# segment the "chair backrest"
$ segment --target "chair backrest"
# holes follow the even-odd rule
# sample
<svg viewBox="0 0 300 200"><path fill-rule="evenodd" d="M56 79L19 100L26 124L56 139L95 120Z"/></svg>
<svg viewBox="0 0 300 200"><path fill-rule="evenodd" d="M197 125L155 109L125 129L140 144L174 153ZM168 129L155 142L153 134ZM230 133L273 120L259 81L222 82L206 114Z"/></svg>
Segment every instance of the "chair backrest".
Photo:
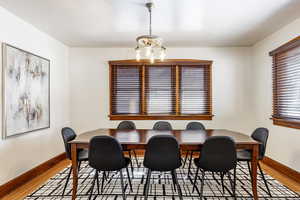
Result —
<svg viewBox="0 0 300 200"><path fill-rule="evenodd" d="M157 171L170 171L178 168L181 166L181 162L179 145L175 137L170 135L157 135L150 138L147 144L144 159L144 166L152 170Z"/></svg>
<svg viewBox="0 0 300 200"><path fill-rule="evenodd" d="M122 147L118 141L114 138L110 136L103 135L101 136L97 136L93 137L90 141L89 150L89 165L93 168L102 171L112 171L119 170L125 167L126 166L126 162L123 154Z"/></svg>
<svg viewBox="0 0 300 200"><path fill-rule="evenodd" d="M201 123L199 122L191 122L187 124L186 129L187 130L205 130L205 126Z"/></svg>
<svg viewBox="0 0 300 200"><path fill-rule="evenodd" d="M235 143L230 137L226 136L215 136L208 138L205 142L202 149L201 148L201 153L199 161L199 166L206 171L219 172L226 172L236 167L237 159Z"/></svg>
<svg viewBox="0 0 300 200"><path fill-rule="evenodd" d="M168 131L172 130L172 127L170 123L165 121L159 121L155 123L153 127L153 130L163 130Z"/></svg>
<svg viewBox="0 0 300 200"><path fill-rule="evenodd" d="M71 145L67 142L74 140L76 138L76 134L74 130L73 129L68 127L63 127L65 128L62 128L61 132L65 148L66 154L68 159L71 159Z"/></svg>
<svg viewBox="0 0 300 200"><path fill-rule="evenodd" d="M264 128L258 128L252 133L251 137L255 140L260 142L261 144L259 146L259 159L263 159L263 158L265 154L267 142L269 134L269 133L268 129Z"/></svg>
<svg viewBox="0 0 300 200"><path fill-rule="evenodd" d="M135 130L136 128L135 124L131 121L123 121L121 122L120 122L117 128L117 129L124 130Z"/></svg>

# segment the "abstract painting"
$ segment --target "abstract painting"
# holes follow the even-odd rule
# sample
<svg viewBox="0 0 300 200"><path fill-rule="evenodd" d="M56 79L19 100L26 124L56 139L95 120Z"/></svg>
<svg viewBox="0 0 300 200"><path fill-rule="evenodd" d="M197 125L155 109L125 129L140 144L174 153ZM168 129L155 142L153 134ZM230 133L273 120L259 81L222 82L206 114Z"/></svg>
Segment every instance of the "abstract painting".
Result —
<svg viewBox="0 0 300 200"><path fill-rule="evenodd" d="M50 127L50 83L50 62L49 60L12 46L7 44L2 44L2 51L3 71L2 70L3 81L3 138L6 138L15 135L28 132L48 128Z"/></svg>

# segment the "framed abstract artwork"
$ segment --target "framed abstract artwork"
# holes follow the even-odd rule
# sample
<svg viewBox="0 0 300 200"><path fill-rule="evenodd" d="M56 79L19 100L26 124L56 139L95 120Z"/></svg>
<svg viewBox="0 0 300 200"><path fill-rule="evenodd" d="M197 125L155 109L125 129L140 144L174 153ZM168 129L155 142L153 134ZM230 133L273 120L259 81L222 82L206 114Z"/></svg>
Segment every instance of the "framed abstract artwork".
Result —
<svg viewBox="0 0 300 200"><path fill-rule="evenodd" d="M11 137L15 135L34 131L43 129L50 128L50 60L41 57L4 43L2 45L2 84L3 88L2 93L3 101L3 132L3 138Z"/></svg>

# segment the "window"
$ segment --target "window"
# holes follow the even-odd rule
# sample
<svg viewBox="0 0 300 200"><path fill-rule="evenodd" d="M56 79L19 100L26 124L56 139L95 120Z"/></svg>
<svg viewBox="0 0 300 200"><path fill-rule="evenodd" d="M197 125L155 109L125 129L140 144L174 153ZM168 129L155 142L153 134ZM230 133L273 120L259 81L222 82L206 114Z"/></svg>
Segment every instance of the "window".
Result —
<svg viewBox="0 0 300 200"><path fill-rule="evenodd" d="M272 118L275 125L279 125L294 128L300 128L300 36L269 53L273 60L273 114Z"/></svg>
<svg viewBox="0 0 300 200"><path fill-rule="evenodd" d="M125 61L110 61L110 114L109 116L111 120L163 120L168 119L183 120L185 119L212 120L211 75L211 69L212 61L190 60L169 60L152 64L143 61L139 62L131 60Z"/></svg>
<svg viewBox="0 0 300 200"><path fill-rule="evenodd" d="M190 66L181 66L181 84L180 88L181 94L181 113L186 114L192 114L209 113L210 107L208 100L210 86L207 84L210 84L208 80L209 76L209 68L204 67Z"/></svg>
<svg viewBox="0 0 300 200"><path fill-rule="evenodd" d="M114 114L116 112L120 114L136 114L140 113L140 78L139 67L137 66L121 66L113 68L114 72L113 73L114 87L113 89L114 93L112 101L113 106L114 110Z"/></svg>
<svg viewBox="0 0 300 200"><path fill-rule="evenodd" d="M175 114L175 110L173 104L173 99L175 98L173 94L174 87L173 83L172 76L173 67L167 66L148 66L146 69L146 77L147 83L146 81L147 88L146 86L147 112L149 114Z"/></svg>

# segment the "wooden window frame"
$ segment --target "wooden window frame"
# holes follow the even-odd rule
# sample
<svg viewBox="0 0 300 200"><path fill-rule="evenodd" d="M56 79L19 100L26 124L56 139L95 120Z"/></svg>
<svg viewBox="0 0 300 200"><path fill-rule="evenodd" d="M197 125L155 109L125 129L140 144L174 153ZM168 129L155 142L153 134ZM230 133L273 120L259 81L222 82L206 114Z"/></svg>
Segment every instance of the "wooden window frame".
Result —
<svg viewBox="0 0 300 200"><path fill-rule="evenodd" d="M300 121L298 120L293 120L289 118L281 118L275 117L277 113L276 112L276 108L275 103L277 100L277 94L278 96L276 77L277 77L276 73L273 68L272 72L273 74L273 79L272 77L273 83L273 101L272 106L273 114L271 118L270 118L273 122L274 125L276 125L291 128L300 129ZM271 55L273 59L273 66L276 67L276 57L277 55L293 49L299 47L300 47L300 36L297 37L279 47L269 53L270 57Z"/></svg>
<svg viewBox="0 0 300 200"><path fill-rule="evenodd" d="M162 61L156 60L154 64L150 64L148 60L135 61L137 60L125 60L109 61L109 81L110 103L110 112L109 116L110 120L212 120L213 117L212 110L212 61L206 60L182 59L167 59L169 60ZM145 76L146 70L146 66L156 66L159 65L167 65L175 67L175 79L176 83L175 92L175 114L170 115L150 114L146 114L147 103L146 94L147 81ZM180 114L180 73L179 66L181 65L194 65L192 66L201 65L201 66L206 65L208 68L208 101L209 113L204 115L194 114ZM114 93L113 88L113 67L120 65L132 65L141 67L141 104L140 102L141 110L141 114L113 114L113 108L112 101Z"/></svg>

